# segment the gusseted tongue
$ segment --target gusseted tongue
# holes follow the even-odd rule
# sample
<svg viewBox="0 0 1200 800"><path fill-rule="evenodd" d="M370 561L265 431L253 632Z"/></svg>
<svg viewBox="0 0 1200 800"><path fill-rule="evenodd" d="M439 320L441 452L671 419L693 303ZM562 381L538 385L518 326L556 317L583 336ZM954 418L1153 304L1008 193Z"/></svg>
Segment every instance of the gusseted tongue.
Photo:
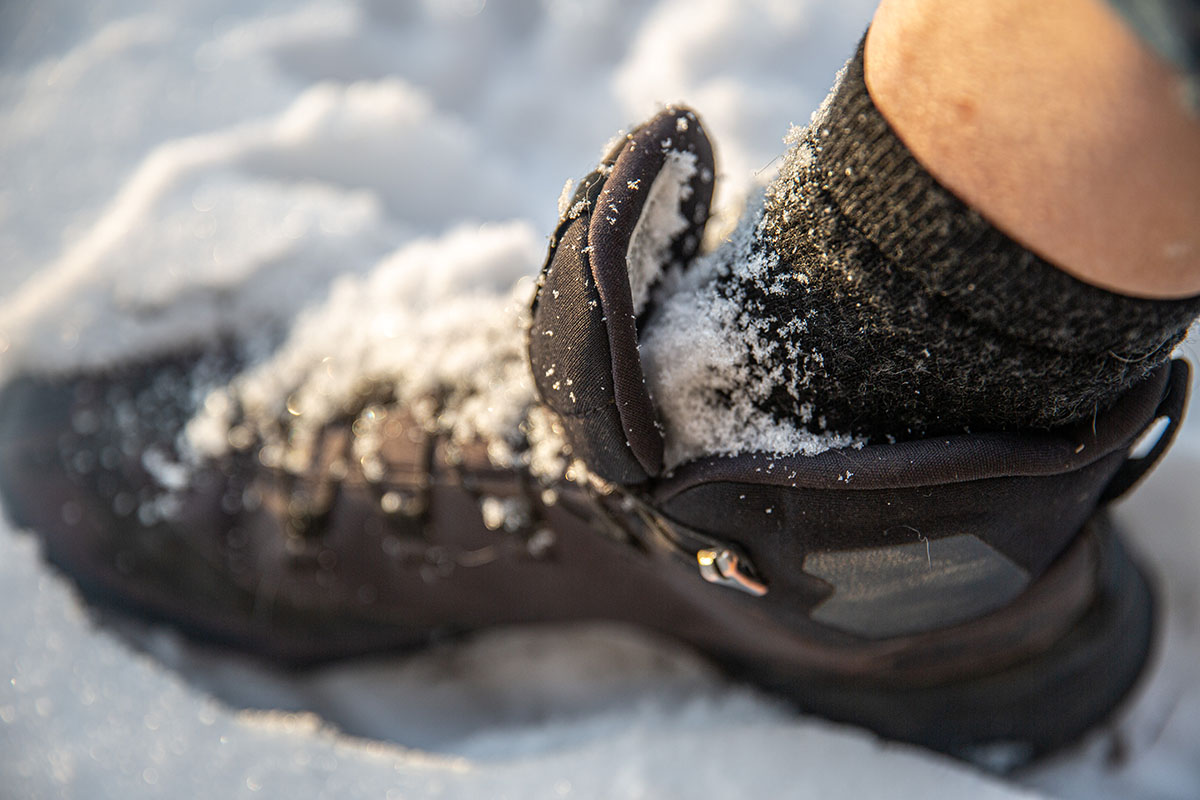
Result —
<svg viewBox="0 0 1200 800"><path fill-rule="evenodd" d="M543 401L561 417L575 454L604 479L627 485L640 483L662 471L663 437L646 385L638 348L638 320L665 270L686 266L698 251L711 204L714 173L713 150L695 113L685 108L668 108L618 142L599 169L583 180L554 235L533 305L529 347L536 386Z"/></svg>

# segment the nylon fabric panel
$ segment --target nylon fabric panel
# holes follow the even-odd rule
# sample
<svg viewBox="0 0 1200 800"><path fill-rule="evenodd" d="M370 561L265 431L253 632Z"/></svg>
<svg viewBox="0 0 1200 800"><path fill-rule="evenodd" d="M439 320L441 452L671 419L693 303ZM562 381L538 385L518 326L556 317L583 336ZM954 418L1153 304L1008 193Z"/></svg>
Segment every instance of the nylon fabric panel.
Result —
<svg viewBox="0 0 1200 800"><path fill-rule="evenodd" d="M645 482L647 475L629 448L612 392L611 358L602 312L586 255L588 214L573 220L558 243L544 274L544 281L535 303L529 341L531 364L537 389L543 401L560 416L576 456L585 460L594 471L609 480L630 484Z"/></svg>

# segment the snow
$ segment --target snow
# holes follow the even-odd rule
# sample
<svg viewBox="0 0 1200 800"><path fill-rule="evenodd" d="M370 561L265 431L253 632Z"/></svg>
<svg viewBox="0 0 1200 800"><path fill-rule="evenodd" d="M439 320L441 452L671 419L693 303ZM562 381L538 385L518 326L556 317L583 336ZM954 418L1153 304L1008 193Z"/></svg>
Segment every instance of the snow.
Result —
<svg viewBox="0 0 1200 800"><path fill-rule="evenodd" d="M640 346L650 392L662 412L665 440L664 464L668 469L709 454L733 455L754 452L785 455L815 455L831 449L863 447L867 439L826 428L821 409L804 402L799 419L777 418L759 408L781 385L800 398L825 358L819 350L802 348L800 336L815 319L817 309L799 308L780 334L771 332L765 319L748 314L747 285L773 295L787 292L785 281L808 279L804 274L779 270L776 253L755 251L754 244L765 236L764 202L772 193L795 182L796 174L810 164L813 153L804 142L805 127L793 126L785 139L789 152L782 160L776 180L748 196L740 221L721 243L694 262L686 275L665 282L657 295L656 308L645 325ZM813 113L809 126L821 126L832 96L831 92ZM795 377L785 374L785 367L795 370Z"/></svg>
<svg viewBox="0 0 1200 800"><path fill-rule="evenodd" d="M782 363L776 372L752 369L749 354L765 354L777 343L745 313L746 303L740 287L750 281L762 282L771 271L766 255L752 251L753 239L762 219L762 198L757 193L749 202L741 223L720 247L694 261L685 275L663 285L655 308L644 326L640 348L650 394L661 411L665 440L664 465L669 469L703 455L753 452L814 455L834 448L861 447L863 439L834 431L813 432L802 424L812 422L813 410L799 423L763 412L758 406L782 380ZM755 360L769 363L778 359L760 358ZM732 272L737 280L721 279Z"/></svg>
<svg viewBox="0 0 1200 800"><path fill-rule="evenodd" d="M191 665L202 679L283 707L334 704L358 717L361 731L410 737L426 746L422 751L333 731L311 712L232 710L90 624L61 580L44 573L31 540L7 535L0 539L0 578L5 591L27 599L20 614L0 619L0 638L17 646L0 698L0 767L7 797L165 797L378 797L513 798L707 797L752 792L771 794L779 784L778 747L792 753L785 763L804 784L804 797L855 798L874 787L876 777L827 770L828 763L873 761L894 787L920 789L933 783L954 795L1008 800L1026 796L950 764L900 748L882 750L862 734L819 726L797 726L786 714L741 689L727 690L695 659L668 646L609 629L501 634L399 663L381 662L331 669L303 678L271 675L236 660L199 653ZM157 648L167 658L178 645L160 636Z"/></svg>
<svg viewBox="0 0 1200 800"><path fill-rule="evenodd" d="M731 229L745 198L767 181L789 124L807 119L865 27L872 3L808 0L415 0L406 3L257 0L21 0L0 5L0 170L0 372L72 370L211 338L218 331L259 338L264 354L289 341L223 395L213 395L191 434L200 449L231 447L227 416L239 404L262 434L281 397L296 404L298 431L342 401L353 374L390 375L419 348L453 342L398 388L410 392L473 375L472 410L437 422L461 433L502 431L529 397L512 358L529 285L513 282L536 271L564 178L586 173L607 136L678 100L698 109L718 147L717 227ZM612 627L501 630L404 658L374 659L292 674L186 643L171 632L89 613L63 578L40 562L35 538L0 521L0 749L5 797L689 797L1195 797L1200 786L1200 541L1200 502L1192 490L1200 459L1199 422L1121 514L1163 581L1167 634L1149 679L1118 725L1126 760L1114 766L1112 730L1034 772L1005 781L912 748L882 744L867 733L794 715L758 693L717 676L704 662L671 642ZM186 466L149 453L145 464L168 490L186 478ZM558 470L551 430L532 457ZM680 315L702 287L698 279L678 294ZM660 366L650 382L675 381Z"/></svg>
<svg viewBox="0 0 1200 800"><path fill-rule="evenodd" d="M511 222L459 227L436 239L417 239L382 261L368 277L344 276L333 283L328 300L301 313L285 343L268 359L209 396L202 413L188 426L192 446L203 455L220 455L234 443L233 428L246 443L266 443L261 456L298 474L310 465L313 446L325 425L340 415L353 414L366 426L375 421L372 408L361 409L362 398L382 388L414 412L418 425L448 433L461 444L479 438L489 442L489 455L501 466L512 464L524 453L523 442L511 441L526 417L539 433L539 443L561 451L561 439L554 436L544 415L530 413L536 396L524 351L528 311L533 294L532 275L543 256L543 243L526 222ZM356 436L356 456L370 458L373 438Z"/></svg>
<svg viewBox="0 0 1200 800"><path fill-rule="evenodd" d="M650 298L651 288L658 282L670 256L671 242L687 229L689 222L682 214L681 207L691 194L691 187L687 184L696 173L696 155L672 150L668 153L663 167L649 188L646 201L630 239L626 259L635 316L641 314ZM688 121L682 117L677 121L686 125Z"/></svg>

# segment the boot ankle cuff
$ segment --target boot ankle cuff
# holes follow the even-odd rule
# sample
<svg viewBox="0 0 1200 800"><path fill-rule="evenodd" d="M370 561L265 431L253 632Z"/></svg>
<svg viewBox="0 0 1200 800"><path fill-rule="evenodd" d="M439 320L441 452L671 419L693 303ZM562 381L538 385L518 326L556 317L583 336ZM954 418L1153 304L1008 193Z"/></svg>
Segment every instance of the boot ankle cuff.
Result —
<svg viewBox="0 0 1200 800"><path fill-rule="evenodd" d="M1140 358L1153 353L1146 368L1164 359L1200 311L1200 297L1168 301L1133 298L1100 289L1068 275L1007 236L943 186L916 160L872 101L865 84L863 62L865 37L813 124L815 169L820 170L830 193L842 213L888 260L923 283L927 291L943 296L968 317L1017 340L1059 352L1090 355L1111 352L1123 358Z"/></svg>

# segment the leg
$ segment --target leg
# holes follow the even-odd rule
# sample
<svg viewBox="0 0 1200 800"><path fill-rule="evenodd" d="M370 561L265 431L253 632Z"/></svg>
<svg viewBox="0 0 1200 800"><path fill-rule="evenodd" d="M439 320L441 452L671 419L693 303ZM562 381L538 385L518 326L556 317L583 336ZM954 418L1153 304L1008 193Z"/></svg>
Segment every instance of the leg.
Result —
<svg viewBox="0 0 1200 800"><path fill-rule="evenodd" d="M885 0L879 7L866 42L866 83L878 108L919 161L945 186L1015 239L1082 281L1123 294L1142 297L1186 297L1200 291L1200 119L1188 115L1179 96L1180 78L1136 37L1108 6L1098 0L1069 0L1053 3L1019 0L961 4L944 0Z"/></svg>

